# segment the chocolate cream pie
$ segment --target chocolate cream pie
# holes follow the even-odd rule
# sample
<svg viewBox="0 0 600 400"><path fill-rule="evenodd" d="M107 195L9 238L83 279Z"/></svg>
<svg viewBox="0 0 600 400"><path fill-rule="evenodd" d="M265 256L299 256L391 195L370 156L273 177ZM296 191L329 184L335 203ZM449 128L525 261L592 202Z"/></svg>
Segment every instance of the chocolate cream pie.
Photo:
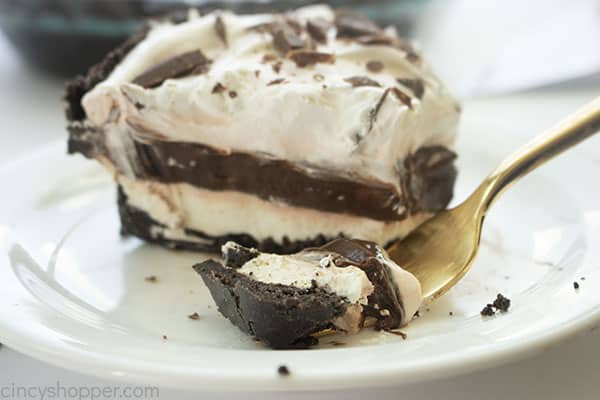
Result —
<svg viewBox="0 0 600 400"><path fill-rule="evenodd" d="M451 198L456 175L452 148L461 109L416 50L390 28L382 29L364 17L347 10L333 10L326 6L312 6L284 14L236 15L222 11L202 16L192 10L185 19L153 21L83 76L69 83L66 93L70 152L98 160L114 176L119 188L118 204L124 233L172 247L216 252L228 240L273 253L293 253L309 246L319 246L336 237L360 238L383 245L404 235L433 214L446 207Z"/></svg>
<svg viewBox="0 0 600 400"><path fill-rule="evenodd" d="M372 242L349 239L337 239L320 247L307 249L292 255L267 254L229 242L222 247L223 263L211 260L199 264L193 267L202 277L221 313L240 329L274 348L291 348L306 347L318 343L315 335L326 330L356 333L371 321L377 329L394 330L410 321L421 303L421 289L418 280L391 260L379 246Z"/></svg>

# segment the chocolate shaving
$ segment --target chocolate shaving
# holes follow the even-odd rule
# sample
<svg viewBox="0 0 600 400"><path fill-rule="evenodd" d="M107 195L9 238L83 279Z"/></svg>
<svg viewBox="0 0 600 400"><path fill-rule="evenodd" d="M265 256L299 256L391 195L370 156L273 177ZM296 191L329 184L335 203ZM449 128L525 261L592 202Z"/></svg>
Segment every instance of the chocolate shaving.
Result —
<svg viewBox="0 0 600 400"><path fill-rule="evenodd" d="M380 72L384 69L384 65L383 62L375 60L373 60L367 62L366 67L370 72L376 73Z"/></svg>
<svg viewBox="0 0 600 400"><path fill-rule="evenodd" d="M319 43L327 43L327 33L331 26L330 22L322 18L315 18L307 21L306 29L312 39Z"/></svg>
<svg viewBox="0 0 600 400"><path fill-rule="evenodd" d="M397 97L400 101L411 109L412 109L412 106L411 97L403 92L398 88L393 87L395 88L391 88L392 93Z"/></svg>
<svg viewBox="0 0 600 400"><path fill-rule="evenodd" d="M374 45L395 46L396 42L395 38L388 36L384 34L379 34L375 35L368 35L357 37L356 40L360 44L368 46Z"/></svg>
<svg viewBox="0 0 600 400"><path fill-rule="evenodd" d="M422 79L417 78L413 79L407 78L398 78L397 81L399 83L411 90L418 99L422 99L425 89L424 83Z"/></svg>
<svg viewBox="0 0 600 400"><path fill-rule="evenodd" d="M247 31L253 31L261 33L272 33L274 28L275 23L269 22L265 22L267 23L261 23L247 28Z"/></svg>
<svg viewBox="0 0 600 400"><path fill-rule="evenodd" d="M200 50L196 50L184 53L158 64L148 69L134 79L132 82L145 88L153 88L162 84L165 80L169 79L182 77L189 74L196 73L206 72L210 61Z"/></svg>
<svg viewBox="0 0 600 400"><path fill-rule="evenodd" d="M195 67L188 75L198 75L206 73L210 70L209 69L210 64L208 63L204 64L202 64Z"/></svg>
<svg viewBox="0 0 600 400"><path fill-rule="evenodd" d="M279 78L281 79L276 79L268 83L267 86L277 85L285 82L285 78Z"/></svg>
<svg viewBox="0 0 600 400"><path fill-rule="evenodd" d="M262 58L261 63L265 64L276 61L278 58L276 55L272 54L264 54Z"/></svg>
<svg viewBox="0 0 600 400"><path fill-rule="evenodd" d="M211 92L213 94L219 94L225 91L226 89L226 87L220 83L218 83L220 82L216 83Z"/></svg>
<svg viewBox="0 0 600 400"><path fill-rule="evenodd" d="M373 87L381 87L381 85L377 82L376 81L365 76L353 76L355 77L345 78L344 81L349 83L354 87L362 87L366 86Z"/></svg>
<svg viewBox="0 0 600 400"><path fill-rule="evenodd" d="M368 131L370 132L372 129L377 119L379 112L385 101L388 95L389 95L390 89L386 89L376 105L371 111L369 115L369 127Z"/></svg>
<svg viewBox="0 0 600 400"><path fill-rule="evenodd" d="M282 61L275 62L272 66L273 71L278 74L280 73L283 63Z"/></svg>
<svg viewBox="0 0 600 400"><path fill-rule="evenodd" d="M301 49L305 47L306 43L295 31L289 24L285 24L281 23L276 26L272 33L273 37L273 43L275 47L279 51L284 54L288 53L289 51Z"/></svg>
<svg viewBox="0 0 600 400"><path fill-rule="evenodd" d="M348 9L340 9L336 11L335 20L335 24L337 28L337 36L339 37L354 38L367 35L378 35L383 31L372 21L364 15Z"/></svg>
<svg viewBox="0 0 600 400"><path fill-rule="evenodd" d="M284 17L284 19L285 23L291 27L297 35L300 35L303 31L304 30L302 24L293 17L289 15L288 15Z"/></svg>
<svg viewBox="0 0 600 400"><path fill-rule="evenodd" d="M217 35L221 40L226 47L228 47L228 43L227 36L226 27L223 20L221 15L217 15L215 22L214 28Z"/></svg>
<svg viewBox="0 0 600 400"><path fill-rule="evenodd" d="M237 97L238 95L236 91L229 91L229 94L228 92L229 97L233 99Z"/></svg>
<svg viewBox="0 0 600 400"><path fill-rule="evenodd" d="M152 283L156 283L158 279L157 278L156 276L152 275L153 276L149 276L144 279L147 282Z"/></svg>
<svg viewBox="0 0 600 400"><path fill-rule="evenodd" d="M301 68L305 67L319 63L326 63L331 64L335 63L335 55L328 53L324 53L312 51L297 50L292 52L288 54L288 58L295 62L297 66Z"/></svg>

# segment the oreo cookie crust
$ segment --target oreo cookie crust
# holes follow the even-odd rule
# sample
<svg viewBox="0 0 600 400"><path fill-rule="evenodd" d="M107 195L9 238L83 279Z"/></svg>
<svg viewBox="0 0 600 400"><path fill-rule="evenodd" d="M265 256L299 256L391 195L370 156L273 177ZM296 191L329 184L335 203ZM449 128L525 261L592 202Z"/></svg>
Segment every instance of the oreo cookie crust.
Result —
<svg viewBox="0 0 600 400"><path fill-rule="evenodd" d="M317 339L310 335L332 327L332 321L344 313L348 305L344 299L319 288L301 289L290 286L267 284L252 279L214 261L210 260L193 267L202 277L221 313L242 331L264 342L275 349L304 348L317 343Z"/></svg>

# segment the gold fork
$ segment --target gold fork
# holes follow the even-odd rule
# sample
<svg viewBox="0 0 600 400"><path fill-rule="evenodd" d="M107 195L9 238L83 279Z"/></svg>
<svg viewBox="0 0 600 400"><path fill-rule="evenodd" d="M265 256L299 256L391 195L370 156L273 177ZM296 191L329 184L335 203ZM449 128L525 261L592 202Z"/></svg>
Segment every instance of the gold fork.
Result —
<svg viewBox="0 0 600 400"><path fill-rule="evenodd" d="M541 135L509 157L461 204L453 209L443 211L419 227L404 239L393 243L387 250L392 259L417 277L422 286L424 301L431 301L446 293L452 287L466 274L473 262L479 248L482 226L486 213L498 196L519 179L542 164L598 132L600 128L600 96L562 122Z"/></svg>

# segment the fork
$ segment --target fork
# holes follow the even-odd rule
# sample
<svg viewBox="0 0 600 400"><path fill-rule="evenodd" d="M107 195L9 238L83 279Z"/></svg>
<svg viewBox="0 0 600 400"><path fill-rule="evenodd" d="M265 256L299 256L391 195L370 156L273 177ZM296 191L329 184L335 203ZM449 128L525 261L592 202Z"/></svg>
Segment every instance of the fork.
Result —
<svg viewBox="0 0 600 400"><path fill-rule="evenodd" d="M458 283L470 268L476 256L480 242L483 223L487 212L498 196L519 179L546 162L598 132L600 128L600 96L557 125L536 138L503 161L463 203L452 209L442 211L419 227L405 238L395 242L386 250L394 261L417 277L421 284L424 301L429 302L441 296Z"/></svg>

